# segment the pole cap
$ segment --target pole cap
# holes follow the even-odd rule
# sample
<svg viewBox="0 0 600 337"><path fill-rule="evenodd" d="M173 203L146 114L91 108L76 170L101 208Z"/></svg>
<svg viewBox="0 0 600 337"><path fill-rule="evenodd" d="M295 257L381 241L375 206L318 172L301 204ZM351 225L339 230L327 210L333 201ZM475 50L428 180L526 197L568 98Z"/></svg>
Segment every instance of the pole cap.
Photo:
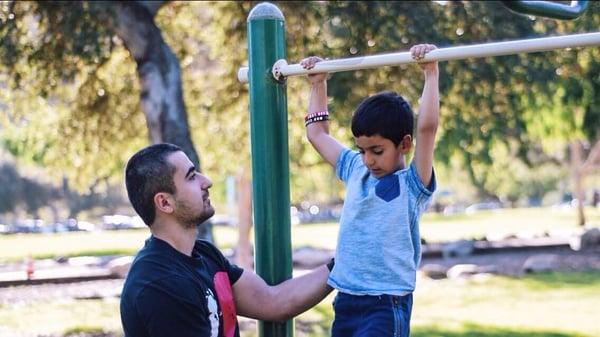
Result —
<svg viewBox="0 0 600 337"><path fill-rule="evenodd" d="M284 15L278 7L273 4L267 2L263 2L255 6L251 11L248 16L247 21L272 19L284 21Z"/></svg>

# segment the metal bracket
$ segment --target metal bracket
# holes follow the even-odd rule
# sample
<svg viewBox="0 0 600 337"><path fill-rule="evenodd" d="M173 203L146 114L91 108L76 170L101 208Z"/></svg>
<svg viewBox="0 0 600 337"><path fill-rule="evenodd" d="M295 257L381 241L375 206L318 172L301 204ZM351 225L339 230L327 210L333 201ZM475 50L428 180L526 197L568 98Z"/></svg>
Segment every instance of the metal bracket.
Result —
<svg viewBox="0 0 600 337"><path fill-rule="evenodd" d="M272 69L272 73L273 77L277 82L281 83L285 83L287 78L288 77L283 76L281 72L281 68L288 65L287 61L285 59L281 59L277 61L273 65Z"/></svg>

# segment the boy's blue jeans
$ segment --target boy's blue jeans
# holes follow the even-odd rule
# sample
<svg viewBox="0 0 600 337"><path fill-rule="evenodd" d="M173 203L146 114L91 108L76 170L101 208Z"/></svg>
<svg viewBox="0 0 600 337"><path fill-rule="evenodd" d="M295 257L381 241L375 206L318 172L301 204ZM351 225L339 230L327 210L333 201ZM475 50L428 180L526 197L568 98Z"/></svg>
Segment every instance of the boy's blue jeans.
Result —
<svg viewBox="0 0 600 337"><path fill-rule="evenodd" d="M332 337L409 337L410 333L410 319L412 308L412 293L404 296L380 295L382 296L359 296L347 294L339 292L336 297L333 303L335 317L332 326Z"/></svg>

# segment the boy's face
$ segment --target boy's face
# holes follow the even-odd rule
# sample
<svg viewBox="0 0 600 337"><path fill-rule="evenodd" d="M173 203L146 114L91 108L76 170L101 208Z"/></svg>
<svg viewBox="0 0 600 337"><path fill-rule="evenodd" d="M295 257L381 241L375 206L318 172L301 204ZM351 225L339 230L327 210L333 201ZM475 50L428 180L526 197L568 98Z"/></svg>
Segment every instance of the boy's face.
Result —
<svg viewBox="0 0 600 337"><path fill-rule="evenodd" d="M373 176L377 178L383 177L396 171L404 167L404 155L410 150L411 144L411 136L407 135L397 146L390 140L379 135L365 136L355 137L355 143L359 150L363 162Z"/></svg>

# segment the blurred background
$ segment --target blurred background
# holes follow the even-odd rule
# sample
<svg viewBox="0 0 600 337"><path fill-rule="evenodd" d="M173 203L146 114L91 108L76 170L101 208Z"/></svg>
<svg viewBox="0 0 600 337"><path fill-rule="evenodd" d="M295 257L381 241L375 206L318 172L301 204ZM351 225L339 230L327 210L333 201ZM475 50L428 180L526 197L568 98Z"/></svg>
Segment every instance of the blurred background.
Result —
<svg viewBox="0 0 600 337"><path fill-rule="evenodd" d="M237 82L237 68L247 65L246 17L256 2L92 2L0 1L0 277L0 336L121 336L118 302L123 280L132 257L150 233L128 204L123 185L123 168L130 155L153 141L178 143L214 184L210 196L217 213L202 236L213 240L234 262L248 227L238 228L251 203L240 197L251 181L247 85ZM591 47L440 63L441 114L434 163L439 189L421 223L424 250L413 312L413 336L599 336L600 265L600 48ZM412 45L425 42L444 47L598 31L600 24L600 4L594 1L577 20L565 21L515 14L497 1L379 1L299 2L277 2L286 19L287 60L293 64L310 55L339 58L408 50ZM292 237L296 274L326 261L335 249L338 219L344 194L343 186L305 139L303 122L309 91L306 79L290 78L287 83L288 96ZM423 84L419 67L408 65L333 74L328 82L332 133L349 146L354 146L349 126L353 109L364 97L382 90L397 90L416 108ZM332 317L331 297L296 320L296 336L327 336ZM255 321L241 319L242 336L256 336Z"/></svg>

